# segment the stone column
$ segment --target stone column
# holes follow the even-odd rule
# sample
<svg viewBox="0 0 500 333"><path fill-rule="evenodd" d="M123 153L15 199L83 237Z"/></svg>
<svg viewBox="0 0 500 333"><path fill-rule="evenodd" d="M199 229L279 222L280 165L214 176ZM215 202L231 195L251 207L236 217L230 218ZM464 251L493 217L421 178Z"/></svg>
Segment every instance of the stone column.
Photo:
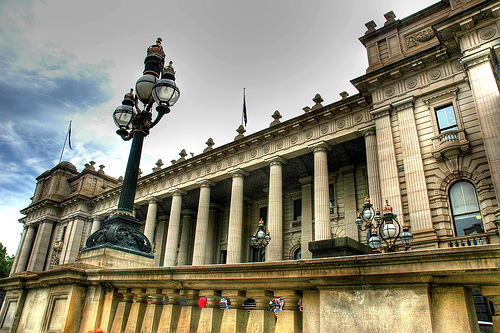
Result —
<svg viewBox="0 0 500 333"><path fill-rule="evenodd" d="M44 221L39 224L37 233L33 247L27 270L30 271L43 271L44 267L47 257L47 253L49 252L50 242L52 238L52 232L54 221Z"/></svg>
<svg viewBox="0 0 500 333"><path fill-rule="evenodd" d="M157 212L157 208L158 204L156 199L154 198L150 198L148 204L148 208L145 225L144 231L144 235L147 237L151 244L153 244L154 240L155 228L156 224Z"/></svg>
<svg viewBox="0 0 500 333"><path fill-rule="evenodd" d="M118 304L111 328L110 333L120 333L125 332L126 327L132 305L134 296L130 289L122 288L117 291L123 296L123 297Z"/></svg>
<svg viewBox="0 0 500 333"><path fill-rule="evenodd" d="M366 154L367 162L367 172L369 188L369 195L371 202L375 209L382 209L383 205L381 194L379 171L378 152L377 140L376 135L375 128L364 130L363 134L365 139Z"/></svg>
<svg viewBox="0 0 500 333"><path fill-rule="evenodd" d="M331 238L330 221L329 194L328 162L327 157L328 145L325 143L321 143L312 147L314 156L314 196L315 228L315 241L325 240Z"/></svg>
<svg viewBox="0 0 500 333"><path fill-rule="evenodd" d="M488 48L462 58L461 62L465 66L468 76L470 86L474 97L474 101L481 130L482 138L484 145L494 188L497 200L500 200L500 129L498 125L500 122L500 95L498 85L493 70L492 63L496 60L491 48ZM500 217L500 211L497 211L497 217Z"/></svg>
<svg viewBox="0 0 500 333"><path fill-rule="evenodd" d="M133 333L138 332L145 333L147 332L141 331L142 325L145 318L146 309L148 304L147 303L148 295L145 289L133 288L132 292L134 296L127 322L125 333Z"/></svg>
<svg viewBox="0 0 500 333"><path fill-rule="evenodd" d="M273 332L276 326L274 314L269 309L269 301L274 298L272 292L258 289L259 290L248 290L245 297L254 299L256 304L255 308L251 312L250 310L247 327L247 332Z"/></svg>
<svg viewBox="0 0 500 333"><path fill-rule="evenodd" d="M402 208L402 202L396 158L396 155L390 115L391 110L391 106L387 105L372 111L371 112L375 119L376 129L376 138L378 146L378 152L379 170L381 193L382 200L388 200L393 208L393 212L398 215L398 219L401 224L404 224L404 220Z"/></svg>
<svg viewBox="0 0 500 333"><path fill-rule="evenodd" d="M274 294L276 298L281 297L284 301L284 305L283 310L279 312L276 324L276 332L300 332L302 329L302 314L298 310L298 301L300 300L301 296L297 291L293 290L275 290Z"/></svg>
<svg viewBox="0 0 500 333"><path fill-rule="evenodd" d="M158 324L158 328L157 332L175 332L177 325L180 316L181 306L179 302L180 299L179 290L173 289L163 289L162 293L168 296L168 303L165 305L163 305L161 316Z"/></svg>
<svg viewBox="0 0 500 333"><path fill-rule="evenodd" d="M468 333L479 332L479 327L473 297L471 290L467 289L462 286L435 286L431 291L431 295L430 299L432 307L432 333L461 332Z"/></svg>
<svg viewBox="0 0 500 333"><path fill-rule="evenodd" d="M313 214L312 207L313 209L312 196L312 178L313 177L309 176L304 178L299 179L299 181L302 185L302 209L301 232L301 259L312 259L312 253L308 249L308 244L313 241L313 231L312 218Z"/></svg>
<svg viewBox="0 0 500 333"><path fill-rule="evenodd" d="M30 225L25 229L24 241L22 244L22 248L19 249L19 261L18 261L15 273L21 272L26 270L32 249L36 234L36 229L34 225Z"/></svg>
<svg viewBox="0 0 500 333"><path fill-rule="evenodd" d="M68 224L66 235L64 242L62 255L61 258L62 264L70 263L75 261L79 253L83 235L83 231L85 223L85 216L75 216L72 221Z"/></svg>
<svg viewBox="0 0 500 333"><path fill-rule="evenodd" d="M359 242L358 228L354 221L355 221L357 215L356 204L356 190L354 173L355 171L352 167L342 170L342 174L344 186L344 202L345 220L345 224L346 236L355 240Z"/></svg>
<svg viewBox="0 0 500 333"><path fill-rule="evenodd" d="M181 309L177 327L175 332L182 333L188 333L197 332L198 324L200 317L201 310L198 306L198 299L199 299L197 290L181 290L180 295L186 297L187 301L187 305L181 307Z"/></svg>
<svg viewBox="0 0 500 333"><path fill-rule="evenodd" d="M248 319L248 311L243 308L242 303L246 298L245 291L241 290L223 290L221 296L231 300L231 305L229 309L223 310L223 315L220 332L232 332L237 333L242 332L246 332L246 330Z"/></svg>
<svg viewBox="0 0 500 333"><path fill-rule="evenodd" d="M217 219L216 220L217 215L217 211L214 207L209 210L209 222L207 234L206 239L205 264L213 264L214 262L215 244L215 234Z"/></svg>
<svg viewBox="0 0 500 333"><path fill-rule="evenodd" d="M408 200L409 220L410 218L412 229L412 233L418 233L418 231L426 231L431 234L436 235L433 226L430 205L428 197L428 192L420 144L414 112L414 98L410 97L392 105L398 113L398 121L401 133L405 136L401 141L402 153L405 171L406 189ZM398 216L401 213L397 212Z"/></svg>
<svg viewBox="0 0 500 333"><path fill-rule="evenodd" d="M270 233L271 239L266 249L266 262L283 260L283 201L282 176L284 159L277 157L270 162L269 196L268 213L268 229Z"/></svg>
<svg viewBox="0 0 500 333"><path fill-rule="evenodd" d="M165 253L164 266L175 266L177 257L178 240L180 228L181 211L182 203L182 197L184 192L178 190L173 193L172 200L169 222L168 227L167 239L165 249Z"/></svg>
<svg viewBox="0 0 500 333"><path fill-rule="evenodd" d="M138 332L145 333L152 333L161 332L157 330L161 319L161 315L163 306L164 295L162 294L160 289L153 288L145 290L148 296L147 301L148 302L144 316L141 328Z"/></svg>
<svg viewBox="0 0 500 333"><path fill-rule="evenodd" d="M91 234L91 235L100 229L101 229L102 221L103 223L103 218L98 216L94 216L92 225Z"/></svg>
<svg viewBox="0 0 500 333"><path fill-rule="evenodd" d="M192 264L193 266L205 264L205 259L207 242L206 242L208 234L209 222L210 198L211 189L212 183L208 181L203 181L200 186L200 193L195 236L193 254L193 260Z"/></svg>
<svg viewBox="0 0 500 333"><path fill-rule="evenodd" d="M219 308L219 302L221 298L221 294L220 291L212 290L201 290L199 294L200 297L203 296L207 299L207 303L206 307L201 309L200 317L197 330L197 333L202 333L219 332L223 312Z"/></svg>
<svg viewBox="0 0 500 333"><path fill-rule="evenodd" d="M183 266L189 264L189 258L191 242L191 237L192 219L194 212L187 210L183 210L182 213L183 214L182 219L182 227L180 243L179 247L178 262L178 266Z"/></svg>
<svg viewBox="0 0 500 333"><path fill-rule="evenodd" d="M243 208L243 196L244 174L243 170L237 170L232 175L232 182L231 199L229 217L228 244L227 247L227 257L226 262L229 264L236 263L240 263L242 259L242 248Z"/></svg>

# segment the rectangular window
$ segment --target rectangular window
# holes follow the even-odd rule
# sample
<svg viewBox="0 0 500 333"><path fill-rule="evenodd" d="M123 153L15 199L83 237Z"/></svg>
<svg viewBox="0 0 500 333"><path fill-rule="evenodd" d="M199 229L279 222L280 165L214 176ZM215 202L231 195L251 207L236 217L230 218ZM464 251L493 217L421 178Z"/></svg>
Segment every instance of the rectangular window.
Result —
<svg viewBox="0 0 500 333"><path fill-rule="evenodd" d="M333 209L335 204L334 186L334 184L329 184L329 199L330 209Z"/></svg>
<svg viewBox="0 0 500 333"><path fill-rule="evenodd" d="M301 220L302 210L302 200L300 199L298 199L293 201L293 219L294 221Z"/></svg>
<svg viewBox="0 0 500 333"><path fill-rule="evenodd" d="M439 132L440 133L453 130L458 130L458 128L453 107L454 105L450 104L439 108L436 108L435 111L438 124Z"/></svg>
<svg viewBox="0 0 500 333"><path fill-rule="evenodd" d="M267 216L268 210L267 205L266 207L261 207L260 210L259 214L260 212L259 221L261 217L266 225L267 220Z"/></svg>

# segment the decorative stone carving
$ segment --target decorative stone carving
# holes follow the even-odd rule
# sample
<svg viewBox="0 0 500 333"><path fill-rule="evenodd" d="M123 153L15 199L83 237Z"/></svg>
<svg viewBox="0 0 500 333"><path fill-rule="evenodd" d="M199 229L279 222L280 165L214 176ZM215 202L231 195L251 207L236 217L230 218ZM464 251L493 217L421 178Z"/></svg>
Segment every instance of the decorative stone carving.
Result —
<svg viewBox="0 0 500 333"><path fill-rule="evenodd" d="M206 143L207 147L202 151L205 152L209 151L213 149L212 146L215 144L212 138L209 138Z"/></svg>
<svg viewBox="0 0 500 333"><path fill-rule="evenodd" d="M278 119L282 118L282 117L279 111L277 110L273 113L272 117L274 120L270 125L270 127L275 126L281 124L281 121Z"/></svg>
<svg viewBox="0 0 500 333"><path fill-rule="evenodd" d="M432 39L435 35L434 31L430 26L429 28L422 30L411 35L406 36L405 40L407 49L418 46L420 44L428 41Z"/></svg>
<svg viewBox="0 0 500 333"><path fill-rule="evenodd" d="M159 159L156 163L156 167L155 167L152 169L154 173L155 172L161 170L161 168L163 165L163 163L161 159Z"/></svg>
<svg viewBox="0 0 500 333"><path fill-rule="evenodd" d="M313 100L315 103L315 104L312 108L313 111L323 107L323 105L321 103L324 101L320 94L318 92L313 99Z"/></svg>
<svg viewBox="0 0 500 333"><path fill-rule="evenodd" d="M244 134L246 131L243 126L244 125L240 125L237 129L236 131L238 134L234 139L235 141L240 139L244 138L243 132Z"/></svg>

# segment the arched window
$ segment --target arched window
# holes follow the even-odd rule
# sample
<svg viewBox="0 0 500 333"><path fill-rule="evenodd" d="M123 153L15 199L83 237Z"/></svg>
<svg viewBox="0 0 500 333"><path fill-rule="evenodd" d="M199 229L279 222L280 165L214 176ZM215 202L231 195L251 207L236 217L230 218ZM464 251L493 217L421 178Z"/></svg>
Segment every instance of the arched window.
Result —
<svg viewBox="0 0 500 333"><path fill-rule="evenodd" d="M459 181L451 186L449 193L455 231L456 236L463 236L480 233L484 232L483 227L482 219L474 186L470 183L466 181Z"/></svg>
<svg viewBox="0 0 500 333"><path fill-rule="evenodd" d="M300 260L301 258L301 248L297 248L299 249L295 250L294 254L293 257L294 255L294 260Z"/></svg>

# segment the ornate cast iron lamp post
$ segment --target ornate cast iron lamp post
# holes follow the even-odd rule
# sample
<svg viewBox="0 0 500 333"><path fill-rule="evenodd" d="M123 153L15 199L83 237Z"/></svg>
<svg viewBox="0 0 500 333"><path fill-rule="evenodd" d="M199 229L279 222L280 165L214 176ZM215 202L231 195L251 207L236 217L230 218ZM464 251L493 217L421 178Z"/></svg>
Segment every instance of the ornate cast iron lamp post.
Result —
<svg viewBox="0 0 500 333"><path fill-rule="evenodd" d="M175 73L171 62L164 69L165 54L161 45L162 39L158 38L155 45L150 46L147 51L147 55L144 62L145 66L142 77L137 80L135 88L136 95L131 88L130 93L126 94L121 105L117 107L113 114L114 123L120 128L115 132L125 141L132 140L130 152L118 205L117 212L104 221L104 226L89 237L82 252L100 248L112 248L149 257L153 257L151 253L152 249L150 242L143 234L138 231L140 223L133 215L133 208L139 172L139 168L144 138L149 132L161 119L164 115L170 112L170 107L174 105L180 96L180 92L175 82ZM156 119L152 121L152 107L156 103Z"/></svg>
<svg viewBox="0 0 500 333"><path fill-rule="evenodd" d="M267 230L267 229L262 218L261 218L259 222L259 225L257 230L253 235L251 238L251 246L257 249L257 253L258 257L257 260L259 263L262 259L262 249L266 247L269 243L271 239L269 230Z"/></svg>
<svg viewBox="0 0 500 333"><path fill-rule="evenodd" d="M410 231L408 225L401 226L397 218L397 215L392 212L392 208L389 204L387 200L381 217L379 208L375 211L371 203L369 198L366 198L363 207L362 211L358 213L357 218L355 222L361 231L369 230L369 234L368 245L373 249L379 249L384 241L387 252L395 252L398 248L395 242L399 239L407 251L413 239L413 236Z"/></svg>

